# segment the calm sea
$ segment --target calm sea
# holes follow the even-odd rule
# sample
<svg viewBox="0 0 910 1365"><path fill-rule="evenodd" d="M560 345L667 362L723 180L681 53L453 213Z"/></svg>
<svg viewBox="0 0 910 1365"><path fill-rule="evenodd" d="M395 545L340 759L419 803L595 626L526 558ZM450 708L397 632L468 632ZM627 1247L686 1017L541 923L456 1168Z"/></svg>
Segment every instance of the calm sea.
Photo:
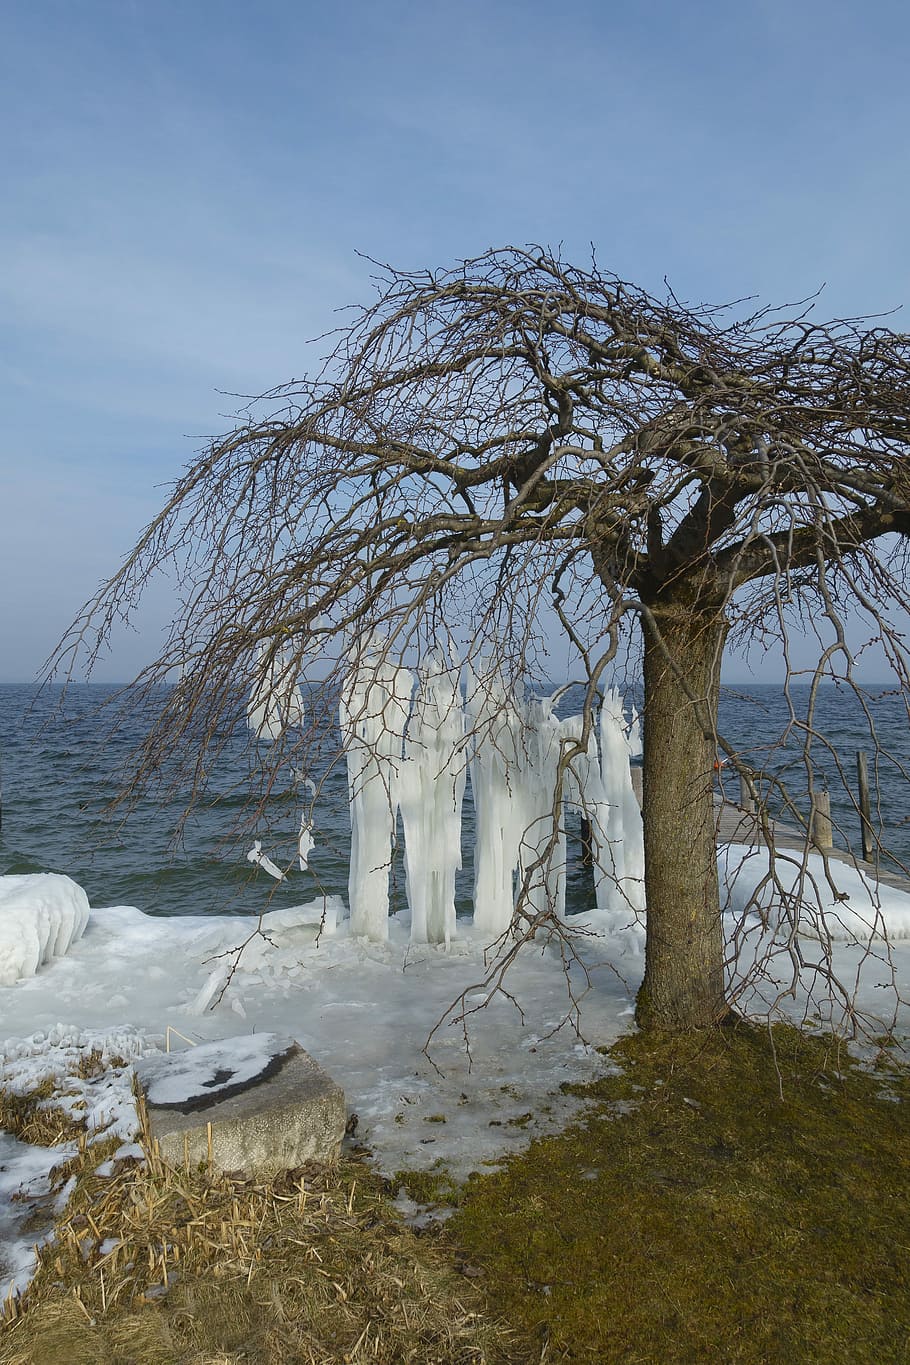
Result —
<svg viewBox="0 0 910 1365"><path fill-rule="evenodd" d="M262 828L235 833L249 781L250 748L244 725L228 740L178 841L174 837L188 793L179 791L163 804L144 799L124 822L105 819L104 810L116 790L116 774L141 737L142 720L134 718L105 742L109 721L101 706L116 690L98 685L70 686L62 703L59 688L36 695L32 687L0 686L0 768L2 772L2 824L0 828L0 873L66 872L85 888L93 905L131 904L151 914L255 913L308 900L324 891L346 895L349 822L343 765L327 763L311 776L321 784L310 868L280 885L245 860L255 834L278 863L291 862L304 801L289 776L274 787ZM836 752L853 788L856 750L867 750L886 841L897 857L910 862L910 729L902 697L873 688L870 706L881 746L894 755L877 761L863 711L850 693L828 685L821 690L815 726L827 739L833 753L816 743L813 751L819 769L828 775L833 813L846 838L858 845L858 821L837 772ZM752 685L725 691L721 708L721 730L754 765L783 774L796 805L806 808L806 776L793 743L775 743L788 723L788 707L779 687ZM456 886L459 913L470 913L472 812L468 793L463 833L464 865ZM569 908L585 909L585 872L574 864L570 829ZM404 905L404 881L399 860L393 866L392 903ZM796 687L791 691L797 713L804 713L808 689Z"/></svg>

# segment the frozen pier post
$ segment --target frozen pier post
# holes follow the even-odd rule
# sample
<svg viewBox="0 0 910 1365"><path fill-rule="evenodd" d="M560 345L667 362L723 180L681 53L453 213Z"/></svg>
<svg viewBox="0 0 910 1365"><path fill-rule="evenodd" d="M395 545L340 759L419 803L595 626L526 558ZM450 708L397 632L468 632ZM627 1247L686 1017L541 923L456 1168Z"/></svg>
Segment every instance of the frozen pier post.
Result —
<svg viewBox="0 0 910 1365"><path fill-rule="evenodd" d="M812 793L810 821L810 835L812 843L820 850L826 852L833 849L833 833L830 809L830 797L827 790L819 790Z"/></svg>

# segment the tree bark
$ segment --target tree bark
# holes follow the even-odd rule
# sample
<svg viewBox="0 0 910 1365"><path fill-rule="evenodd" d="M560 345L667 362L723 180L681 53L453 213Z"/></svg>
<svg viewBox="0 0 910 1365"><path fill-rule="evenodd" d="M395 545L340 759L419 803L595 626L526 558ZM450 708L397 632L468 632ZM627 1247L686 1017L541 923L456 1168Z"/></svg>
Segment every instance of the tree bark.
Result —
<svg viewBox="0 0 910 1365"><path fill-rule="evenodd" d="M647 917L646 971L637 1002L636 1019L640 1026L672 1030L687 1030L715 1026L728 1012L725 995L724 944L717 875L715 814L713 798L721 654L728 627L720 603L674 602L652 607L653 621L645 621L643 807Z"/></svg>

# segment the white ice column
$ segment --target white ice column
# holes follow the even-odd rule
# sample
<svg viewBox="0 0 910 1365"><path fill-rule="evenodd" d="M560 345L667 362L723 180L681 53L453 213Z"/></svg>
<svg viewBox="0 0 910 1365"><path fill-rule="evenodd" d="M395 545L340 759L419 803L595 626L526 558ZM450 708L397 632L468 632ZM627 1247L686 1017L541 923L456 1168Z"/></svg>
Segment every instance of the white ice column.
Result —
<svg viewBox="0 0 910 1365"><path fill-rule="evenodd" d="M288 650L278 650L270 664L266 665L266 646L260 642L257 652L257 677L252 690L247 709L248 726L257 739L273 742L288 728L303 728L305 721L304 706L301 691L296 678L296 668L293 657Z"/></svg>
<svg viewBox="0 0 910 1365"><path fill-rule="evenodd" d="M494 940L510 926L514 909L514 875L519 861L519 845L524 826L521 822L521 782L520 755L522 720L515 699L498 679L468 671L467 716L471 740L470 772L475 814L474 887L474 925Z"/></svg>
<svg viewBox="0 0 910 1365"><path fill-rule="evenodd" d="M565 778L565 803L577 809L588 822L591 852L594 862L594 882L597 887L613 867L608 850L608 833L610 806L604 786L595 722L591 721L586 748L572 758L567 766ZM584 732L584 716L577 715L566 718L560 725L563 742L570 740L580 745Z"/></svg>
<svg viewBox="0 0 910 1365"><path fill-rule="evenodd" d="M600 736L602 781L608 808L605 857L598 858L597 891L598 908L610 910L643 910L644 902L642 820L631 779L630 750L638 740L633 721L633 736L628 735L623 708L623 699L614 688L606 693L601 712Z"/></svg>
<svg viewBox="0 0 910 1365"><path fill-rule="evenodd" d="M265 645L259 644L257 651L256 669L258 674L252 689L247 709L247 720L249 728L256 739L271 742L279 738L284 729L275 684L275 663L266 666L265 657Z"/></svg>
<svg viewBox="0 0 910 1365"><path fill-rule="evenodd" d="M441 650L433 650L418 670L418 684L404 745L404 759L398 788L405 842L405 860L412 942L449 943L455 934L455 872L461 865L461 818L466 775L466 756L464 752L464 713L459 684L459 667L446 660Z"/></svg>
<svg viewBox="0 0 910 1365"><path fill-rule="evenodd" d="M351 823L351 848L349 878L349 901L352 933L383 942L388 935L390 861L398 804L398 785L404 733L413 682L410 672L385 660L378 652L370 652L355 660L339 706L339 722L347 761Z"/></svg>
<svg viewBox="0 0 910 1365"><path fill-rule="evenodd" d="M645 867L642 810L632 784L631 769L628 765L626 771L628 780L623 791L623 813L625 892L630 905L637 911L645 911ZM639 757L642 752L640 725L637 711L632 706L632 717L627 733L628 759Z"/></svg>
<svg viewBox="0 0 910 1365"><path fill-rule="evenodd" d="M566 845L563 812L563 792L554 815L561 748L562 730L560 722L553 716L551 698L533 698L526 707L520 755L521 771L520 798L517 804L522 828L519 847L519 889L527 882L527 910L532 915L554 913L561 917L565 912Z"/></svg>

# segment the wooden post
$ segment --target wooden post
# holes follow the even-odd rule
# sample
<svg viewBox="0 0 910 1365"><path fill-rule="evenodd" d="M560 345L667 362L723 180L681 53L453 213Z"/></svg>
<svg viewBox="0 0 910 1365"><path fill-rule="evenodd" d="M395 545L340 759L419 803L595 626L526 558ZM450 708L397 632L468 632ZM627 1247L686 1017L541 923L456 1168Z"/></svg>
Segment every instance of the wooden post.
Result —
<svg viewBox="0 0 910 1365"><path fill-rule="evenodd" d="M833 840L832 825L830 813L830 798L827 790L813 791L811 798L810 831L811 842L821 851L827 851L833 849Z"/></svg>
<svg viewBox="0 0 910 1365"><path fill-rule="evenodd" d="M633 789L640 808L643 806L643 768L638 765L634 765L630 768Z"/></svg>
<svg viewBox="0 0 910 1365"><path fill-rule="evenodd" d="M867 756L864 751L857 751L856 759L857 767L859 805L861 820L861 830L862 856L865 861L872 861L875 844L871 818L871 805L868 773Z"/></svg>
<svg viewBox="0 0 910 1365"><path fill-rule="evenodd" d="M746 812L755 812L755 802L750 790L749 782L747 778L744 774L740 774L740 808Z"/></svg>

